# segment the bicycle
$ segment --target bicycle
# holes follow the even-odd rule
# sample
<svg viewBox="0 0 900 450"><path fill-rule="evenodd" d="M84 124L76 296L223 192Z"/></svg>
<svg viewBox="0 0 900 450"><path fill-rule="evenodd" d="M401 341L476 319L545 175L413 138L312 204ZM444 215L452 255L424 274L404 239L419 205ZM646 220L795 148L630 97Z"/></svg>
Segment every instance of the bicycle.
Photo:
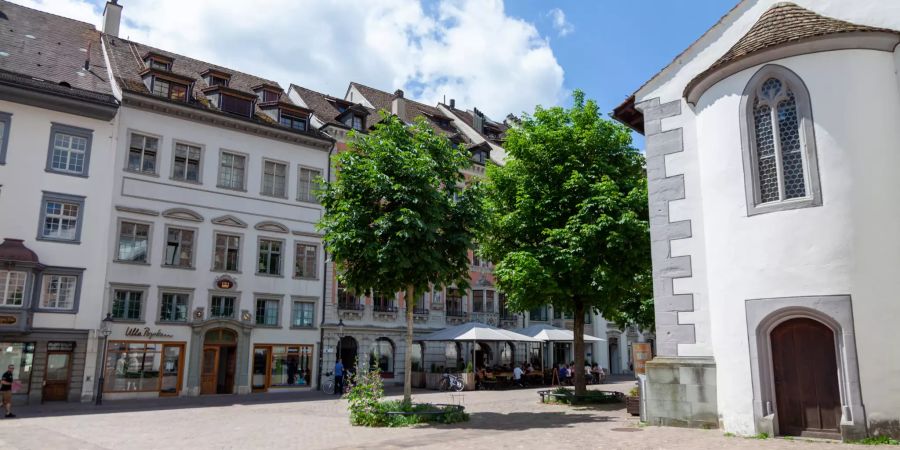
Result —
<svg viewBox="0 0 900 450"><path fill-rule="evenodd" d="M459 376L448 373L444 373L441 382L439 386L439 391L446 391L451 390L457 392L463 391L465 387L465 383L463 379Z"/></svg>
<svg viewBox="0 0 900 450"><path fill-rule="evenodd" d="M322 384L322 391L329 393L334 394L335 386L334 373L331 371L325 373L326 377L330 377ZM350 392L351 385L350 378L350 371L345 371L345 375L343 377L343 390L342 394L346 394Z"/></svg>

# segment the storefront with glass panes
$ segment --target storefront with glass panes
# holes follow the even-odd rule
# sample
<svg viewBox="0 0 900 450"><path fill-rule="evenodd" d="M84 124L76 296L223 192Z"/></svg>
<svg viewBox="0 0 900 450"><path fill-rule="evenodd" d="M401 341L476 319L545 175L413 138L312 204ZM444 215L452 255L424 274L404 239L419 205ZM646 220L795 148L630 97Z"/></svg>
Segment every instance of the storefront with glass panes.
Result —
<svg viewBox="0 0 900 450"><path fill-rule="evenodd" d="M38 331L19 335L0 335L0 372L4 372L9 365L14 366L13 375L13 404L32 404L59 401L68 401L77 402L81 400L88 333L75 331L69 332L45 332Z"/></svg>
<svg viewBox="0 0 900 450"><path fill-rule="evenodd" d="M314 345L255 344L253 353L252 372L251 382L253 391L258 392L304 388L309 388L312 384Z"/></svg>

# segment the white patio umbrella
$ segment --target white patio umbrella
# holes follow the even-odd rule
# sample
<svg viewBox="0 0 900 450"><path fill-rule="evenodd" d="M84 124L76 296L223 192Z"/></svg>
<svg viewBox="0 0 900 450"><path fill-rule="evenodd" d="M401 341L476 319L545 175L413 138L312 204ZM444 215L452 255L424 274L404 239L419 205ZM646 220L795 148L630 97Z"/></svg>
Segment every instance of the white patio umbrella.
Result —
<svg viewBox="0 0 900 450"><path fill-rule="evenodd" d="M532 337L537 339L544 343L550 343L552 352L552 347L554 342L574 342L574 331L565 329L546 324L536 324L527 327L514 330L517 333ZM604 339L584 334L584 342L587 343L606 341ZM541 358L543 364L544 357L542 353ZM543 353L543 344L541 350Z"/></svg>
<svg viewBox="0 0 900 450"><path fill-rule="evenodd" d="M529 342L543 342L540 340L532 337L507 330L500 329L486 324L475 322L469 322L463 324L448 328L417 338L420 341L463 341L472 342L472 355L473 371L477 372L475 357L475 343L478 341L506 341Z"/></svg>

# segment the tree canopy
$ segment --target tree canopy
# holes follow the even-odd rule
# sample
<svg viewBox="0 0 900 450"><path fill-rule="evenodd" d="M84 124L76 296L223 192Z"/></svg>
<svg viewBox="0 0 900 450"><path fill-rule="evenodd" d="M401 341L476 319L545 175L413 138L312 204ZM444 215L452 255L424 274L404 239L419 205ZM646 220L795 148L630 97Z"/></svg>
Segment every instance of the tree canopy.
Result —
<svg viewBox="0 0 900 450"><path fill-rule="evenodd" d="M421 119L409 126L395 116L385 115L369 134L355 134L348 144L349 149L334 156L336 172L335 182L327 183L319 197L326 211L318 227L324 231L324 241L342 283L354 292L363 293L374 291L390 294L405 291L407 322L407 349L411 346L415 293L428 289L430 285L441 286L452 284L465 287L469 269L468 252L482 220L482 192L477 183L467 183L460 170L471 165L466 149L452 145L446 137L437 133ZM405 397L409 398L410 386L411 353L406 351Z"/></svg>
<svg viewBox="0 0 900 450"><path fill-rule="evenodd" d="M584 390L583 326L586 313L597 312L617 322L638 322L645 327L652 318L649 229L644 158L631 144L630 132L624 126L602 117L595 102L585 100L583 92L575 91L572 108L536 108L534 114L523 117L520 125L508 131L504 147L508 155L505 166L488 167L486 187L487 230L480 242L482 253L496 263L497 286L505 292L509 309L524 311L546 305L575 315L576 390Z"/></svg>

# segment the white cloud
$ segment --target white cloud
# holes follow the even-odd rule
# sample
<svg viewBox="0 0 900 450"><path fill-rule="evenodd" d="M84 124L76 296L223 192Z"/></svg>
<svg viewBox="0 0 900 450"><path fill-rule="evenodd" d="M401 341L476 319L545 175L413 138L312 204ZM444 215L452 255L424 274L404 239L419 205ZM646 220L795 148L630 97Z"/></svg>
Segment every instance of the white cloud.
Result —
<svg viewBox="0 0 900 450"><path fill-rule="evenodd" d="M552 21L553 27L561 38L575 31L574 25L567 21L564 11L558 8L555 8L547 12Z"/></svg>
<svg viewBox="0 0 900 450"><path fill-rule="evenodd" d="M531 111L535 104L556 105L563 97L563 71L547 41L531 23L506 15L502 0L438 0L437 4L405 0L383 0L376 2L299 0L258 0L251 3L244 0L195 1L170 0L128 0L124 5L121 36L164 49L278 81L285 87L291 82L342 97L350 80L356 81L391 92L401 86L410 96L431 104L444 98L455 98L461 107L477 107L498 120L510 112ZM89 0L14 0L19 4L94 23L100 28L102 9Z"/></svg>

